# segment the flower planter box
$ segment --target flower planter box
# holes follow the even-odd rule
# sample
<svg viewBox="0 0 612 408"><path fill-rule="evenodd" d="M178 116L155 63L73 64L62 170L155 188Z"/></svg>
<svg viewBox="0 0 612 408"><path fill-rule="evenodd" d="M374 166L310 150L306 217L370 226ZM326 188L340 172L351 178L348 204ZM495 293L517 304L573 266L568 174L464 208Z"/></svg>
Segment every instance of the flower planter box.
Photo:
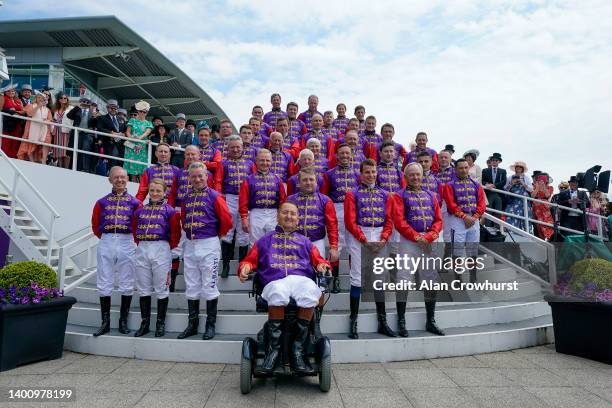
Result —
<svg viewBox="0 0 612 408"><path fill-rule="evenodd" d="M577 299L571 302L571 298L551 295L545 298L551 307L552 313L556 352L588 358L612 365L612 348L609 343L612 336L612 303L604 302L581 301Z"/></svg>
<svg viewBox="0 0 612 408"><path fill-rule="evenodd" d="M36 304L30 304L18 305L8 304L0 306L0 371L10 370L20 365L42 360L56 359L62 356L68 311L76 301L75 297L66 296L53 299Z"/></svg>

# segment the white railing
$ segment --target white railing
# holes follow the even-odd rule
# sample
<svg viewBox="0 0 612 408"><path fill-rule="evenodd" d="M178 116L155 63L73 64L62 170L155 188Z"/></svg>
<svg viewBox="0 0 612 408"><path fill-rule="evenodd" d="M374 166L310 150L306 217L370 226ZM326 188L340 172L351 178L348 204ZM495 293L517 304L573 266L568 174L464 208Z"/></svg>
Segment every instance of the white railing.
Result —
<svg viewBox="0 0 612 408"><path fill-rule="evenodd" d="M5 181L0 178L0 183L10 196L10 214L9 231L13 231L14 228L18 228L15 222L16 207L19 205L46 235L47 240L46 263L50 264L53 247L56 221L60 216L58 212L46 199L40 192L6 155L0 148L0 155L11 167L14 172L14 176L12 186L7 185ZM46 224L40 220L22 200L19 196L19 188L23 184L28 187L31 191L40 201L48 211L51 217L50 223Z"/></svg>
<svg viewBox="0 0 612 408"><path fill-rule="evenodd" d="M22 142L26 142L38 145L72 152L72 170L77 170L78 154L128 163L150 166L152 162L153 154L153 148L159 144L149 140L145 140L134 138L129 138L121 134L113 134L80 127L42 120L0 112L0 117L4 116L13 118L47 125L53 127L60 127L66 129L74 130L73 144L71 147L54 144L35 141L9 135L5 135L2 131L2 122L0 119L0 147L2 143L2 139L8 139ZM147 149L147 162L128 159L121 157L84 150L79 149L79 139L83 134L88 135L95 135L113 139L119 139L145 145ZM170 150L180 151L184 151L182 147L170 146Z"/></svg>
<svg viewBox="0 0 612 408"><path fill-rule="evenodd" d="M59 288L64 290L64 293L67 293L91 277L97 271L89 269L93 266L93 249L97 244L97 239L91 231L60 247L59 254L58 272ZM66 286L66 268L68 259L77 254L69 254L68 251L73 248L80 246L85 243L86 247L86 260L84 266L80 267L81 271L83 272L79 278Z"/></svg>
<svg viewBox="0 0 612 408"><path fill-rule="evenodd" d="M553 285L557 282L556 259L556 253L555 246L551 243L537 237L490 214L484 213L483 218L495 224L499 225L500 230L503 234L507 230L527 239L528 241L545 248L548 267L548 280L543 279L532 272L517 264L509 260L482 244L480 244L480 249L484 252L492 256L500 261L513 267L537 281L541 284L547 286Z"/></svg>
<svg viewBox="0 0 612 408"><path fill-rule="evenodd" d="M597 219L597 234L589 233L603 240L608 239L604 232L603 224L607 223L607 218L603 216L583 211L579 209L564 206L544 200L534 198L498 189L485 187L483 186L485 190L512 197L521 199L523 202L523 215L518 215L487 207L486 211L489 213L498 214L523 220L523 230L529 234L530 224L538 224L550 227L555 229L555 225L529 217L529 203L539 203L547 205L549 208L553 208L557 211L562 210L566 210L570 212L578 213L581 218L585 213L587 220L591 217ZM575 234L584 234L584 231L579 231L559 225L556 225L559 231L566 231ZM585 225L584 228L587 229L589 225Z"/></svg>

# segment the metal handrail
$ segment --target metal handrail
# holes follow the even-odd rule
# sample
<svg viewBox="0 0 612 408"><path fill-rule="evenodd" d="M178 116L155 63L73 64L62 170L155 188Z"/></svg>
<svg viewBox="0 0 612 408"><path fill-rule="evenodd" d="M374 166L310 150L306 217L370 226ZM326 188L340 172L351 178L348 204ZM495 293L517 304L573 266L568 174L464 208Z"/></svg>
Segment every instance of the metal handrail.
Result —
<svg viewBox="0 0 612 408"><path fill-rule="evenodd" d="M63 289L66 293L65 282L66 277L65 275L67 260L66 256L68 249L86 241L90 241L94 236L93 232L89 231L89 232L77 238L72 241L61 246L59 250L58 273L60 290ZM86 268L90 266L92 257L91 255L92 245L88 242L87 249L87 259ZM77 282L73 282L72 285ZM81 281L79 279L79 284Z"/></svg>
<svg viewBox="0 0 612 408"><path fill-rule="evenodd" d="M33 221L37 223L47 235L46 263L50 265L53 248L56 221L60 216L59 212L54 208L40 192L9 158L0 148L0 156L10 165L14 172L13 186L10 189L0 178L0 182L11 196L10 212L9 231L13 231L13 228L17 228L15 221L16 204L19 204L28 214ZM18 195L19 182L22 178L25 183L50 212L52 216L50 225L46 227L21 200Z"/></svg>
<svg viewBox="0 0 612 408"><path fill-rule="evenodd" d="M120 133L113 134L99 131L92 129L85 128L59 123L22 116L14 114L9 114L4 112L0 112L0 116L5 116L14 118L48 125L49 126L66 128L89 134L93 134L113 138L117 138L128 141L142 143L146 143L156 145L159 143L136 138L130 138ZM184 151L185 149L178 147L170 146L171 149L180 151ZM21 140L31 142L31 141L19 138ZM10 135L2 135L3 137Z"/></svg>
<svg viewBox="0 0 612 408"><path fill-rule="evenodd" d="M577 213L582 217L583 214L590 218L595 218L597 221L597 234L592 234L604 240L607 238L603 232L603 223L607 221L607 217L573 208L561 205L544 200L534 198L514 193L508 191L482 186L485 190L517 198L523 199L523 215L519 215L506 212L487 207L487 212L491 212L515 218L521 218L524 222L524 231L529 233L530 224L539 224L549 226L554 228L553 224L548 223L529 217L528 204L529 201L543 204L551 208L565 210ZM583 232L578 231L559 225L558 229L568 231L573 233L582 234ZM584 227L589 228L586 224Z"/></svg>
<svg viewBox="0 0 612 408"><path fill-rule="evenodd" d="M507 264L518 269L525 274L529 275L530 277L547 286L556 284L556 254L554 245L538 237L525 232L525 231L489 214L483 214L483 218L491 222L499 224L502 230L507 229L523 236L524 236L538 244L544 246L547 252L549 280L548 282L544 280L540 277L491 250L480 243L480 249Z"/></svg>

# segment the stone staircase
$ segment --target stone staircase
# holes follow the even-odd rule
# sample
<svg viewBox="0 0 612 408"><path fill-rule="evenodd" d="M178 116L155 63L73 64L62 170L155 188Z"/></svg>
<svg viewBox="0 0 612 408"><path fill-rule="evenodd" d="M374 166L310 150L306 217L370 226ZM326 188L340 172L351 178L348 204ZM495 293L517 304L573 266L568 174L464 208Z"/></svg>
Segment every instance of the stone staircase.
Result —
<svg viewBox="0 0 612 408"><path fill-rule="evenodd" d="M0 188L0 225L25 256L26 258L46 263L47 257L49 238L42 228L33 218L29 216L26 210L18 205L14 206L14 223L17 228L12 230L9 227L11 206L13 199L8 192L4 191ZM59 262L59 252L60 246L54 241L51 246L51 255L49 259L49 263L52 269L58 272ZM66 268L66 276L73 276L77 271L76 265L69 259Z"/></svg>
<svg viewBox="0 0 612 408"><path fill-rule="evenodd" d="M444 337L434 336L424 331L425 317L421 293L409 294L406 317L410 338L387 338L376 333L377 323L374 303L362 302L359 317L360 340L348 339L348 261L342 259L340 267L341 293L332 295L326 306L321 323L322 332L332 338L333 362L359 362L390 361L464 355L513 349L552 342L552 326L549 306L541 300L541 288L537 283L521 277L511 268L488 259L486 269L478 273L478 279L503 282L517 280L520 289L500 297L500 293L483 293L480 301L452 302L438 302L436 320L447 333ZM69 314L65 347L71 351L165 361L239 363L242 338L246 336L254 336L261 328L268 316L254 312L254 299L248 296L252 283L241 284L235 276L238 262L232 260L229 278L219 278L220 299L218 308L217 335L213 340L203 341L199 335L186 340L177 340L176 336L186 326L187 316L183 274L177 277L177 292L170 294L166 323L167 335L162 338L155 338L152 333L140 338L119 334L116 329L119 315L120 293L114 292L112 296L111 321L112 333L95 339L92 334L100 324L98 297L95 285L95 276L75 288L70 294L78 299ZM128 322L129 327L133 332L140 326L140 317L137 296L134 296ZM395 304L390 301L387 305L387 316L391 327L396 330ZM205 322L205 309L203 301L202 306L199 332L203 333ZM153 302L152 321L155 321L155 302Z"/></svg>

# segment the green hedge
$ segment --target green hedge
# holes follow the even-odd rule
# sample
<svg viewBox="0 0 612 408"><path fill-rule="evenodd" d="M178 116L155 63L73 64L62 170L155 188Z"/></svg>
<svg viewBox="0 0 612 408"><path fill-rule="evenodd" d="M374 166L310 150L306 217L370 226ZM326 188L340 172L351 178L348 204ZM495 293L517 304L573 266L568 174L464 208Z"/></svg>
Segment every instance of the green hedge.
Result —
<svg viewBox="0 0 612 408"><path fill-rule="evenodd" d="M590 283L598 286L595 290L600 291L607 289L612 289L612 262L598 258L589 258L578 261L569 269L572 276L570 284L574 290L581 290L585 285Z"/></svg>
<svg viewBox="0 0 612 408"><path fill-rule="evenodd" d="M54 288L58 286L56 272L47 265L43 263L32 261L24 261L10 264L0 270L0 287L8 290L10 286L14 285L18 288L29 286L33 282L37 283L40 288Z"/></svg>

